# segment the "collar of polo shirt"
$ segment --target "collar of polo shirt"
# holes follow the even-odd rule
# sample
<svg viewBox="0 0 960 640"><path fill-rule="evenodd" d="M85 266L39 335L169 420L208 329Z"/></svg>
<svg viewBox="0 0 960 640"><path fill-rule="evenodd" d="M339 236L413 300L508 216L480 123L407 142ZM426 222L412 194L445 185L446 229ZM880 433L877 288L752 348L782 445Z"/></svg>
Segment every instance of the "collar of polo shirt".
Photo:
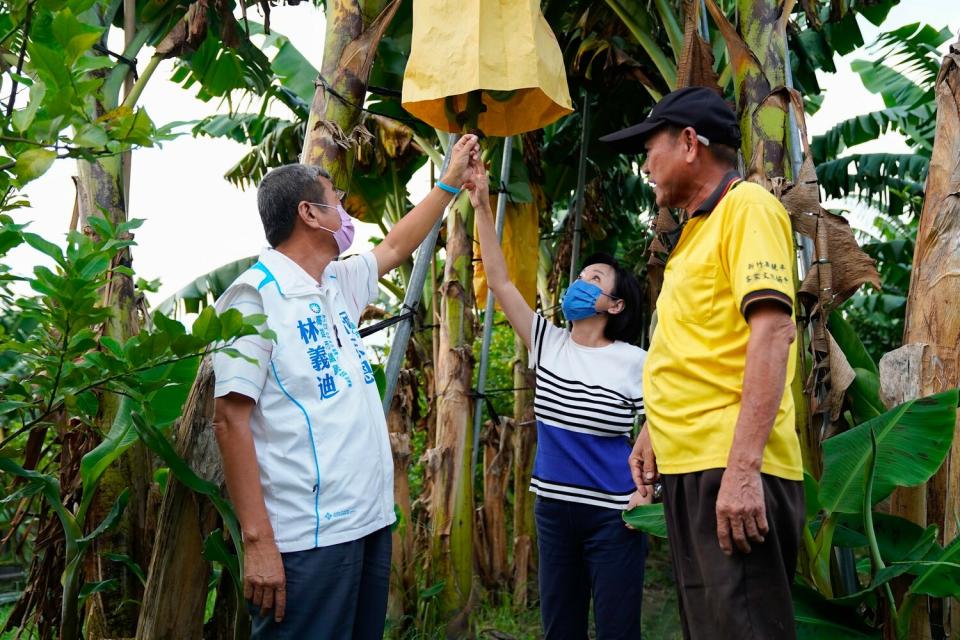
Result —
<svg viewBox="0 0 960 640"><path fill-rule="evenodd" d="M722 198L742 179L738 171L732 170L725 174L723 178L711 194L695 211L690 214L690 218L702 215L707 215L713 211L719 203Z"/></svg>

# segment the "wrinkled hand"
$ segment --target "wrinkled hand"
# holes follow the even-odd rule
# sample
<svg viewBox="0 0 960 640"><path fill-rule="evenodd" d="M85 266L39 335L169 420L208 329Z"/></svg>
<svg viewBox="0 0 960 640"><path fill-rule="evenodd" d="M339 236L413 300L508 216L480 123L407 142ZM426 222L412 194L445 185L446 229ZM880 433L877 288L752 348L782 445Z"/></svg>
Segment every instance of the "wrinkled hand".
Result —
<svg viewBox="0 0 960 640"><path fill-rule="evenodd" d="M732 555L734 547L743 553L750 553L751 549L750 542L763 543L764 537L769 531L766 514L762 481L760 472L728 466L723 475L716 503L717 531L718 541L723 552L727 555Z"/></svg>
<svg viewBox="0 0 960 640"><path fill-rule="evenodd" d="M645 424L638 436L628 460L634 482L641 496L645 498L649 497L652 502L653 496L653 485L659 478L659 474L654 453L647 426Z"/></svg>
<svg viewBox="0 0 960 640"><path fill-rule="evenodd" d="M244 546L244 575L243 580L244 598L260 609L260 616L266 616L268 610L273 609L276 622L281 622L284 616L286 599L284 570L280 553L273 539L254 542L247 542Z"/></svg>
<svg viewBox="0 0 960 640"><path fill-rule="evenodd" d="M465 134L454 145L449 165L441 181L453 187L459 188L465 182L470 171L469 166L472 158L479 159L480 150L478 136L471 134Z"/></svg>
<svg viewBox="0 0 960 640"><path fill-rule="evenodd" d="M471 203L475 209L485 208L489 209L489 181L486 169L478 155L477 157L471 159L465 174L465 178L463 186L468 192Z"/></svg>

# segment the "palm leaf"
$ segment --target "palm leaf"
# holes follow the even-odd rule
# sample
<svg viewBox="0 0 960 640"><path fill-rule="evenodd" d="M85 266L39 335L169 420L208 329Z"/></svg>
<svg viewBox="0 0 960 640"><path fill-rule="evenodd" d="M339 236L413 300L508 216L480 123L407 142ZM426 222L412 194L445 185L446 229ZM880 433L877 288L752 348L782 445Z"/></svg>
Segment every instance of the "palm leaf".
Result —
<svg viewBox="0 0 960 640"><path fill-rule="evenodd" d="M928 25L920 23L913 23L879 35L872 47L878 50L880 57L892 62L896 68L919 76L919 84L932 87L936 80L940 67L940 58L939 47L953 37L949 28L938 30Z"/></svg>
<svg viewBox="0 0 960 640"><path fill-rule="evenodd" d="M816 168L819 184L828 198L838 198L853 197L862 202L871 202L878 198L880 207L885 208L895 198L902 200L914 196L922 196L930 161L923 155L874 153L870 154L853 154L820 163Z"/></svg>
<svg viewBox="0 0 960 640"><path fill-rule="evenodd" d="M932 148L932 139L935 117L932 102L915 108L897 106L854 116L835 125L822 135L814 136L811 142L811 147L815 164L820 164L831 158L836 158L844 149L875 140L892 129L905 134L909 131L915 132L922 139L917 141L918 145Z"/></svg>

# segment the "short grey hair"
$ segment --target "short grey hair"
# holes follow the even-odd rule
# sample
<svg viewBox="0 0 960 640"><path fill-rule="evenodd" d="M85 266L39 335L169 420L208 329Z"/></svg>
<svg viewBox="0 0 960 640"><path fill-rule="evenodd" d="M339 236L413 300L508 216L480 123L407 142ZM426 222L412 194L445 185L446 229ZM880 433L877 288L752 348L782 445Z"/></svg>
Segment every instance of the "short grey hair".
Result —
<svg viewBox="0 0 960 640"><path fill-rule="evenodd" d="M298 206L301 201L320 202L324 201L324 188L317 178L321 176L330 179L330 174L320 167L302 164L288 164L276 168L267 173L259 184L257 195L258 208L267 240L271 247L276 247L288 239L292 232L297 215Z"/></svg>

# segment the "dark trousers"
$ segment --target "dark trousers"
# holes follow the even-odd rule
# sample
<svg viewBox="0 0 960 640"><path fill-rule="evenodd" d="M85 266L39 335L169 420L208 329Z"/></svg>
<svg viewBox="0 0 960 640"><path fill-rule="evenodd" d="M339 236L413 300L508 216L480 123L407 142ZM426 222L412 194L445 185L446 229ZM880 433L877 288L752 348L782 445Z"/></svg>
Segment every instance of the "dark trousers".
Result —
<svg viewBox="0 0 960 640"><path fill-rule="evenodd" d="M273 611L262 617L252 610L252 639L371 640L383 638L388 594L392 543L390 527L386 527L357 540L303 551L282 554L286 583L286 607L284 619L279 623L274 622Z"/></svg>
<svg viewBox="0 0 960 640"><path fill-rule="evenodd" d="M769 532L761 544L751 543L751 552L747 554L736 551L729 558L720 549L716 529L716 501L724 469L712 469L699 472L663 476L665 513L674 571L677 583L684 637L688 640L736 639L741 640L793 640L796 636L791 590L805 515L802 483L763 474L762 479Z"/></svg>
<svg viewBox="0 0 960 640"><path fill-rule="evenodd" d="M535 504L535 514L539 551L539 581L541 616L546 640L585 640L588 636L588 618L591 594L593 598L597 640L639 640L641 636L641 606L647 543L646 535L626 528L622 518L622 511L538 497Z"/></svg>

